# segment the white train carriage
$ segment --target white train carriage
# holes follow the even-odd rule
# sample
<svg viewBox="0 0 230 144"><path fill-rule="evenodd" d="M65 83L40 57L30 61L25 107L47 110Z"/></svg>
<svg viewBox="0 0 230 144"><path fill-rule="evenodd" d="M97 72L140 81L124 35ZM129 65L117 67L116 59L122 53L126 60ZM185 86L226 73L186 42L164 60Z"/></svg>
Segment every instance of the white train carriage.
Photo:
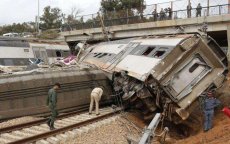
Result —
<svg viewBox="0 0 230 144"><path fill-rule="evenodd" d="M188 118L189 115L197 105L199 95L206 90L220 87L226 75L228 62L225 54L214 40L209 37L203 37L191 34L192 35L151 36L153 37L138 38L109 42L105 42L95 46L89 47L89 51L82 57L82 62L91 64L113 75L113 82L115 90L123 91L123 99L132 102L134 106L138 106L142 105L147 117L157 111L167 112L170 120L178 121L178 116L184 120ZM166 111L170 109L171 111Z"/></svg>
<svg viewBox="0 0 230 144"><path fill-rule="evenodd" d="M28 65L29 63L29 61L27 60L34 58L34 54L28 42L29 41L23 40L25 39L12 38L4 37L0 37L0 65L7 66L19 66Z"/></svg>
<svg viewBox="0 0 230 144"><path fill-rule="evenodd" d="M70 55L70 51L68 46L63 44L43 43L28 42L26 39L17 38L1 37L0 38L0 65L7 66L22 66L29 65L30 63L29 59L33 60L34 59L41 59L47 64L51 64L62 58L66 57Z"/></svg>
<svg viewBox="0 0 230 144"><path fill-rule="evenodd" d="M50 64L51 64L61 59L70 55L70 50L68 46L69 45L59 44L53 44L37 43L31 42L30 45L31 48L34 53L34 58L38 58L43 60L45 63Z"/></svg>

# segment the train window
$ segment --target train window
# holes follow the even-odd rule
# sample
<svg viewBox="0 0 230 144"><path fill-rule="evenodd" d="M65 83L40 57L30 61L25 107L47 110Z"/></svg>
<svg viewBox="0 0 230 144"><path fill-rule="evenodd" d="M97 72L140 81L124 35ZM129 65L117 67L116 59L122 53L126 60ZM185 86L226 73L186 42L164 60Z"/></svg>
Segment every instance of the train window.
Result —
<svg viewBox="0 0 230 144"><path fill-rule="evenodd" d="M102 54L100 53L97 54L93 57L96 57Z"/></svg>
<svg viewBox="0 0 230 144"><path fill-rule="evenodd" d="M156 48L154 47L149 47L143 52L142 56L143 55L147 56L149 54Z"/></svg>
<svg viewBox="0 0 230 144"><path fill-rule="evenodd" d="M157 51L152 55L157 58L158 58L162 56L163 56L166 51L160 50L158 51Z"/></svg>
<svg viewBox="0 0 230 144"><path fill-rule="evenodd" d="M119 45L118 48L122 48L123 45Z"/></svg>
<svg viewBox="0 0 230 144"><path fill-rule="evenodd" d="M60 51L56 51L56 55L57 57L61 57L61 52Z"/></svg>
<svg viewBox="0 0 230 144"><path fill-rule="evenodd" d="M107 53L105 53L103 54L97 58L101 58L107 55Z"/></svg>
<svg viewBox="0 0 230 144"><path fill-rule="evenodd" d="M71 54L70 53L69 51L62 51L62 57L67 57Z"/></svg>
<svg viewBox="0 0 230 144"><path fill-rule="evenodd" d="M29 52L29 49L24 49L24 52Z"/></svg>
<svg viewBox="0 0 230 144"><path fill-rule="evenodd" d="M199 65L200 64L196 63L194 64L189 68L189 72L192 73L198 68Z"/></svg>
<svg viewBox="0 0 230 144"><path fill-rule="evenodd" d="M139 44L140 43L135 43L131 46L134 48L138 46Z"/></svg>
<svg viewBox="0 0 230 144"><path fill-rule="evenodd" d="M25 65L25 61L23 59L19 59L21 60L18 60L18 65Z"/></svg>
<svg viewBox="0 0 230 144"><path fill-rule="evenodd" d="M6 65L10 66L14 65L13 60L11 59L4 59L5 66Z"/></svg>
<svg viewBox="0 0 230 144"><path fill-rule="evenodd" d="M55 50L50 50L48 49L46 50L48 57L57 57L54 55L56 55L54 51Z"/></svg>

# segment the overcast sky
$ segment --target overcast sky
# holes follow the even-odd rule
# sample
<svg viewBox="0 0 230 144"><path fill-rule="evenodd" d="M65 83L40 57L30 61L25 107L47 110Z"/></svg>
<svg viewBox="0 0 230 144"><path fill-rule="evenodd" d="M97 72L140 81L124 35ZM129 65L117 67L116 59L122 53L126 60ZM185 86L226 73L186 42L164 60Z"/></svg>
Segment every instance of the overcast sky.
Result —
<svg viewBox="0 0 230 144"><path fill-rule="evenodd" d="M35 21L35 16L37 15L38 7L38 0L0 0L0 25L25 22L31 21ZM40 14L42 14L43 10L44 7L49 5L52 7L57 7L61 8L64 13L70 13L71 7L76 7L82 10L82 15L85 14L89 14L97 12L99 9L101 0L40 0ZM158 3L156 2L170 1L168 0L146 0L146 3L149 4Z"/></svg>
<svg viewBox="0 0 230 144"><path fill-rule="evenodd" d="M35 21L35 16L37 15L38 11L38 0L0 0L0 25L25 22L34 21ZM39 0L40 2L40 15L42 15L44 7L49 5L52 7L59 7L63 12L67 14L70 13L72 7L75 7L82 10L82 12L80 15L90 14L95 13L99 10L101 0ZM145 0L147 5L158 3L167 2L171 0ZM180 1L177 2L179 3L175 3L176 8L177 7L184 7L181 9L185 9L187 4ZM192 0L192 2L198 3L198 2L202 0ZM228 0L210 0L213 1L219 1L223 2ZM186 0L183 1L186 2Z"/></svg>

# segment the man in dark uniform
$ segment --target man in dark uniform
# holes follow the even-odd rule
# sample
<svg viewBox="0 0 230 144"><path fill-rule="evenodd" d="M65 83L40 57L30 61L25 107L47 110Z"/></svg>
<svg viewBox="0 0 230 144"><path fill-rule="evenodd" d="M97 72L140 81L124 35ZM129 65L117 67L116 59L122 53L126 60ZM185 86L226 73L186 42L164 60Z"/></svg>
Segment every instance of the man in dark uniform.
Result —
<svg viewBox="0 0 230 144"><path fill-rule="evenodd" d="M172 10L169 6L168 8L168 17L171 21L172 17Z"/></svg>
<svg viewBox="0 0 230 144"><path fill-rule="evenodd" d="M191 13L192 7L190 1L189 4L187 6L187 17L190 18L191 18Z"/></svg>
<svg viewBox="0 0 230 144"><path fill-rule="evenodd" d="M60 85L59 83L55 83L54 87L49 90L48 93L47 101L47 105L49 108L51 112L51 115L48 120L47 123L50 128L50 130L51 130L55 129L54 124L54 122L58 114L58 112L56 108L57 100L57 89L60 89Z"/></svg>
<svg viewBox="0 0 230 144"><path fill-rule="evenodd" d="M214 98L214 95L212 91L208 91L207 96L206 94L206 98L204 102L204 113L205 117L204 126L204 130L205 132L211 129L212 127L212 121L214 114L214 108L218 106L219 104L220 106L220 101L218 99Z"/></svg>
<svg viewBox="0 0 230 144"><path fill-rule="evenodd" d="M158 15L157 10L155 8L154 11L152 13L154 21L157 21Z"/></svg>
<svg viewBox="0 0 230 144"><path fill-rule="evenodd" d="M201 13L202 7L200 3L199 3L196 9L196 17L200 16L201 18Z"/></svg>
<svg viewBox="0 0 230 144"><path fill-rule="evenodd" d="M165 9L161 8L160 15L160 20L164 20L165 19L165 15L166 15L164 10Z"/></svg>

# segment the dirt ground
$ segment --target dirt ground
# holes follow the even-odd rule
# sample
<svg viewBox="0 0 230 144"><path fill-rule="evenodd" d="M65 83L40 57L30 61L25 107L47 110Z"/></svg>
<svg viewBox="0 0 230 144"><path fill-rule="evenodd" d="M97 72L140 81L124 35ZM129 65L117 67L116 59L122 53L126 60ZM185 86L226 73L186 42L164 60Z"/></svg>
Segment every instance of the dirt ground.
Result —
<svg viewBox="0 0 230 144"><path fill-rule="evenodd" d="M215 115L214 119L213 128L207 132L203 132L203 128L201 127L199 132L196 134L187 138L180 140L175 140L173 141L177 144L214 144L230 144L230 120L228 117L221 113Z"/></svg>
<svg viewBox="0 0 230 144"><path fill-rule="evenodd" d="M187 138L179 140L174 140L174 143L179 144L222 144L230 144L230 118L224 115L220 108L215 111L214 121L213 124L213 128L207 132L203 132L203 127L200 127L200 129L198 132ZM219 97L217 97L221 100L222 104L222 108L224 106L230 106L230 73L227 78L227 80L224 84L223 87L218 90L217 95L219 95Z"/></svg>

